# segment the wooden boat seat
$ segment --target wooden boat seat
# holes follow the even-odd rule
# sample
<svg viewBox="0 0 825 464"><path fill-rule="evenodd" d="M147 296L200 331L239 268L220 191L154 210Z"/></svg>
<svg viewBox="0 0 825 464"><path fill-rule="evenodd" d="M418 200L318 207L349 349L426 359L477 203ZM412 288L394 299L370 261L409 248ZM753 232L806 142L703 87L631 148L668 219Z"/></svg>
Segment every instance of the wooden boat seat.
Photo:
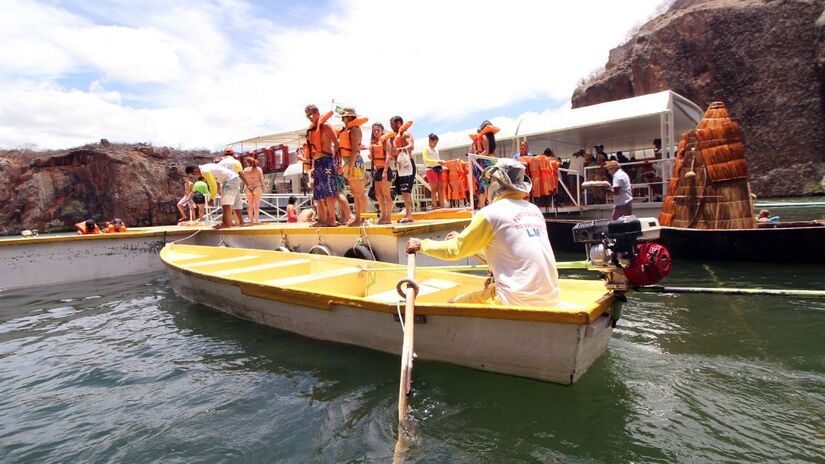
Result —
<svg viewBox="0 0 825 464"><path fill-rule="evenodd" d="M239 274L250 273L256 273L262 271L273 270L277 269L283 271L285 267L298 267L305 264L308 271L310 260L306 259L295 259L284 261L261 264L213 272L212 274L216 276L232 276L239 277Z"/></svg>
<svg viewBox="0 0 825 464"><path fill-rule="evenodd" d="M456 295L459 286L454 282L440 279L429 279L418 284L419 288L419 292L416 298L416 302L445 302ZM395 288L387 291L367 296L371 300L385 303L390 302L397 302L400 298Z"/></svg>

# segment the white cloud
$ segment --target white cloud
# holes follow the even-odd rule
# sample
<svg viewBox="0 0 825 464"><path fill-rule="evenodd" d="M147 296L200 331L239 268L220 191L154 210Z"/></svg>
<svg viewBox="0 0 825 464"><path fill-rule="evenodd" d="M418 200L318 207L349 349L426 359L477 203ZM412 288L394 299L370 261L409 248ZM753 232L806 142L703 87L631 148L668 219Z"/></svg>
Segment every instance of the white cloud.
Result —
<svg viewBox="0 0 825 464"><path fill-rule="evenodd" d="M169 6L162 2L108 4L106 13L120 21L116 24L98 25L93 20L56 7L30 1L0 0L4 11L13 11L14 18L0 34L0 92L0 146L14 146L32 142L48 148L75 145L104 137L120 141L150 141L157 144L216 147L233 140L305 126L302 108L310 101L322 105L334 98L355 105L360 112L382 122L395 113L417 120L448 121L485 110L495 117L495 108L528 99L568 99L578 80L606 62L608 50L621 42L630 28L650 16L662 0L638 0L630 9L626 3L602 0L585 2L531 2L423 1L412 3L348 0L323 9L327 15L289 25L261 16L258 9L241 0L226 0ZM82 90L61 87L58 80L79 72L93 76ZM429 130L419 124L418 135Z"/></svg>

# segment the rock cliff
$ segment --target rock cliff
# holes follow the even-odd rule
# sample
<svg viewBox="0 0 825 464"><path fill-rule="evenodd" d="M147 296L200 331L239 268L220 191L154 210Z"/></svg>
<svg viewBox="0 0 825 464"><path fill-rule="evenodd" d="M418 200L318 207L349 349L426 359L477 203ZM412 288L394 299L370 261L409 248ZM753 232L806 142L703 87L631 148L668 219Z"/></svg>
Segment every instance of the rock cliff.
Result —
<svg viewBox="0 0 825 464"><path fill-rule="evenodd" d="M91 218L101 222L120 216L128 226L143 226L175 223L177 217L176 202L183 192L182 178L185 165L191 162L206 162L215 156L207 152L180 151L143 145L118 145L103 140L99 143L72 149L41 153L10 151L0 152L0 229L0 234L12 234L24 229L36 229L42 231L70 229L75 222Z"/></svg>
<svg viewBox="0 0 825 464"><path fill-rule="evenodd" d="M742 126L752 188L757 194L764 197L825 193L825 0L676 0L665 13L644 24L629 41L611 51L604 72L575 90L572 99L573 108L671 89L695 102L704 109L711 101L724 101L732 116Z"/></svg>

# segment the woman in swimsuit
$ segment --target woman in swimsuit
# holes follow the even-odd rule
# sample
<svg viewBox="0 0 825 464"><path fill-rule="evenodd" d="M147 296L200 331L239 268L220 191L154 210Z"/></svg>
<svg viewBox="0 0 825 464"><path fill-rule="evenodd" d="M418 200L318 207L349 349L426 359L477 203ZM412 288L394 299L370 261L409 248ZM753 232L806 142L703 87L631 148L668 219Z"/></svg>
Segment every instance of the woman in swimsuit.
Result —
<svg viewBox="0 0 825 464"><path fill-rule="evenodd" d="M380 123L373 123L372 130L371 143L369 149L370 157L372 161L374 172L373 180L375 185L375 193L380 213L378 224L390 224L393 205L393 200L391 192L391 183L393 179L393 172L387 154L391 152L390 143L388 140L381 140L381 136L384 135L384 126Z"/></svg>
<svg viewBox="0 0 825 464"><path fill-rule="evenodd" d="M258 160L253 157L247 157L245 160L246 167L243 171L242 176L246 184L246 191L248 210L248 215L252 224L260 224L259 216L261 196L263 191L264 179L262 170L258 165Z"/></svg>

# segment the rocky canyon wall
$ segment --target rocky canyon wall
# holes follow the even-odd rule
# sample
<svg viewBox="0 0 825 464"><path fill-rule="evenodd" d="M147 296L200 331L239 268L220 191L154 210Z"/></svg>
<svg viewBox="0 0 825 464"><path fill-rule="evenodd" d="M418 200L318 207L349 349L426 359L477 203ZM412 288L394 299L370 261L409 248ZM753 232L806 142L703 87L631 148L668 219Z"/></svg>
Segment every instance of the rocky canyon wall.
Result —
<svg viewBox="0 0 825 464"><path fill-rule="evenodd" d="M711 101L724 101L732 116L742 126L752 188L758 195L766 197L825 193L825 0L676 0L664 14L649 21L626 43L611 51L604 72L575 90L571 101L574 108L671 89L695 102L704 110Z"/></svg>
<svg viewBox="0 0 825 464"><path fill-rule="evenodd" d="M12 151L0 152L0 234L12 234L24 229L37 229L42 232L70 228L75 222L91 218L100 222L118 217L122 218L127 226L144 226L175 223L177 216L176 203L183 191L182 178L186 163L210 161L214 156L207 152L183 152L166 148L157 148L146 145L117 145L104 142L67 150L42 153Z"/></svg>

